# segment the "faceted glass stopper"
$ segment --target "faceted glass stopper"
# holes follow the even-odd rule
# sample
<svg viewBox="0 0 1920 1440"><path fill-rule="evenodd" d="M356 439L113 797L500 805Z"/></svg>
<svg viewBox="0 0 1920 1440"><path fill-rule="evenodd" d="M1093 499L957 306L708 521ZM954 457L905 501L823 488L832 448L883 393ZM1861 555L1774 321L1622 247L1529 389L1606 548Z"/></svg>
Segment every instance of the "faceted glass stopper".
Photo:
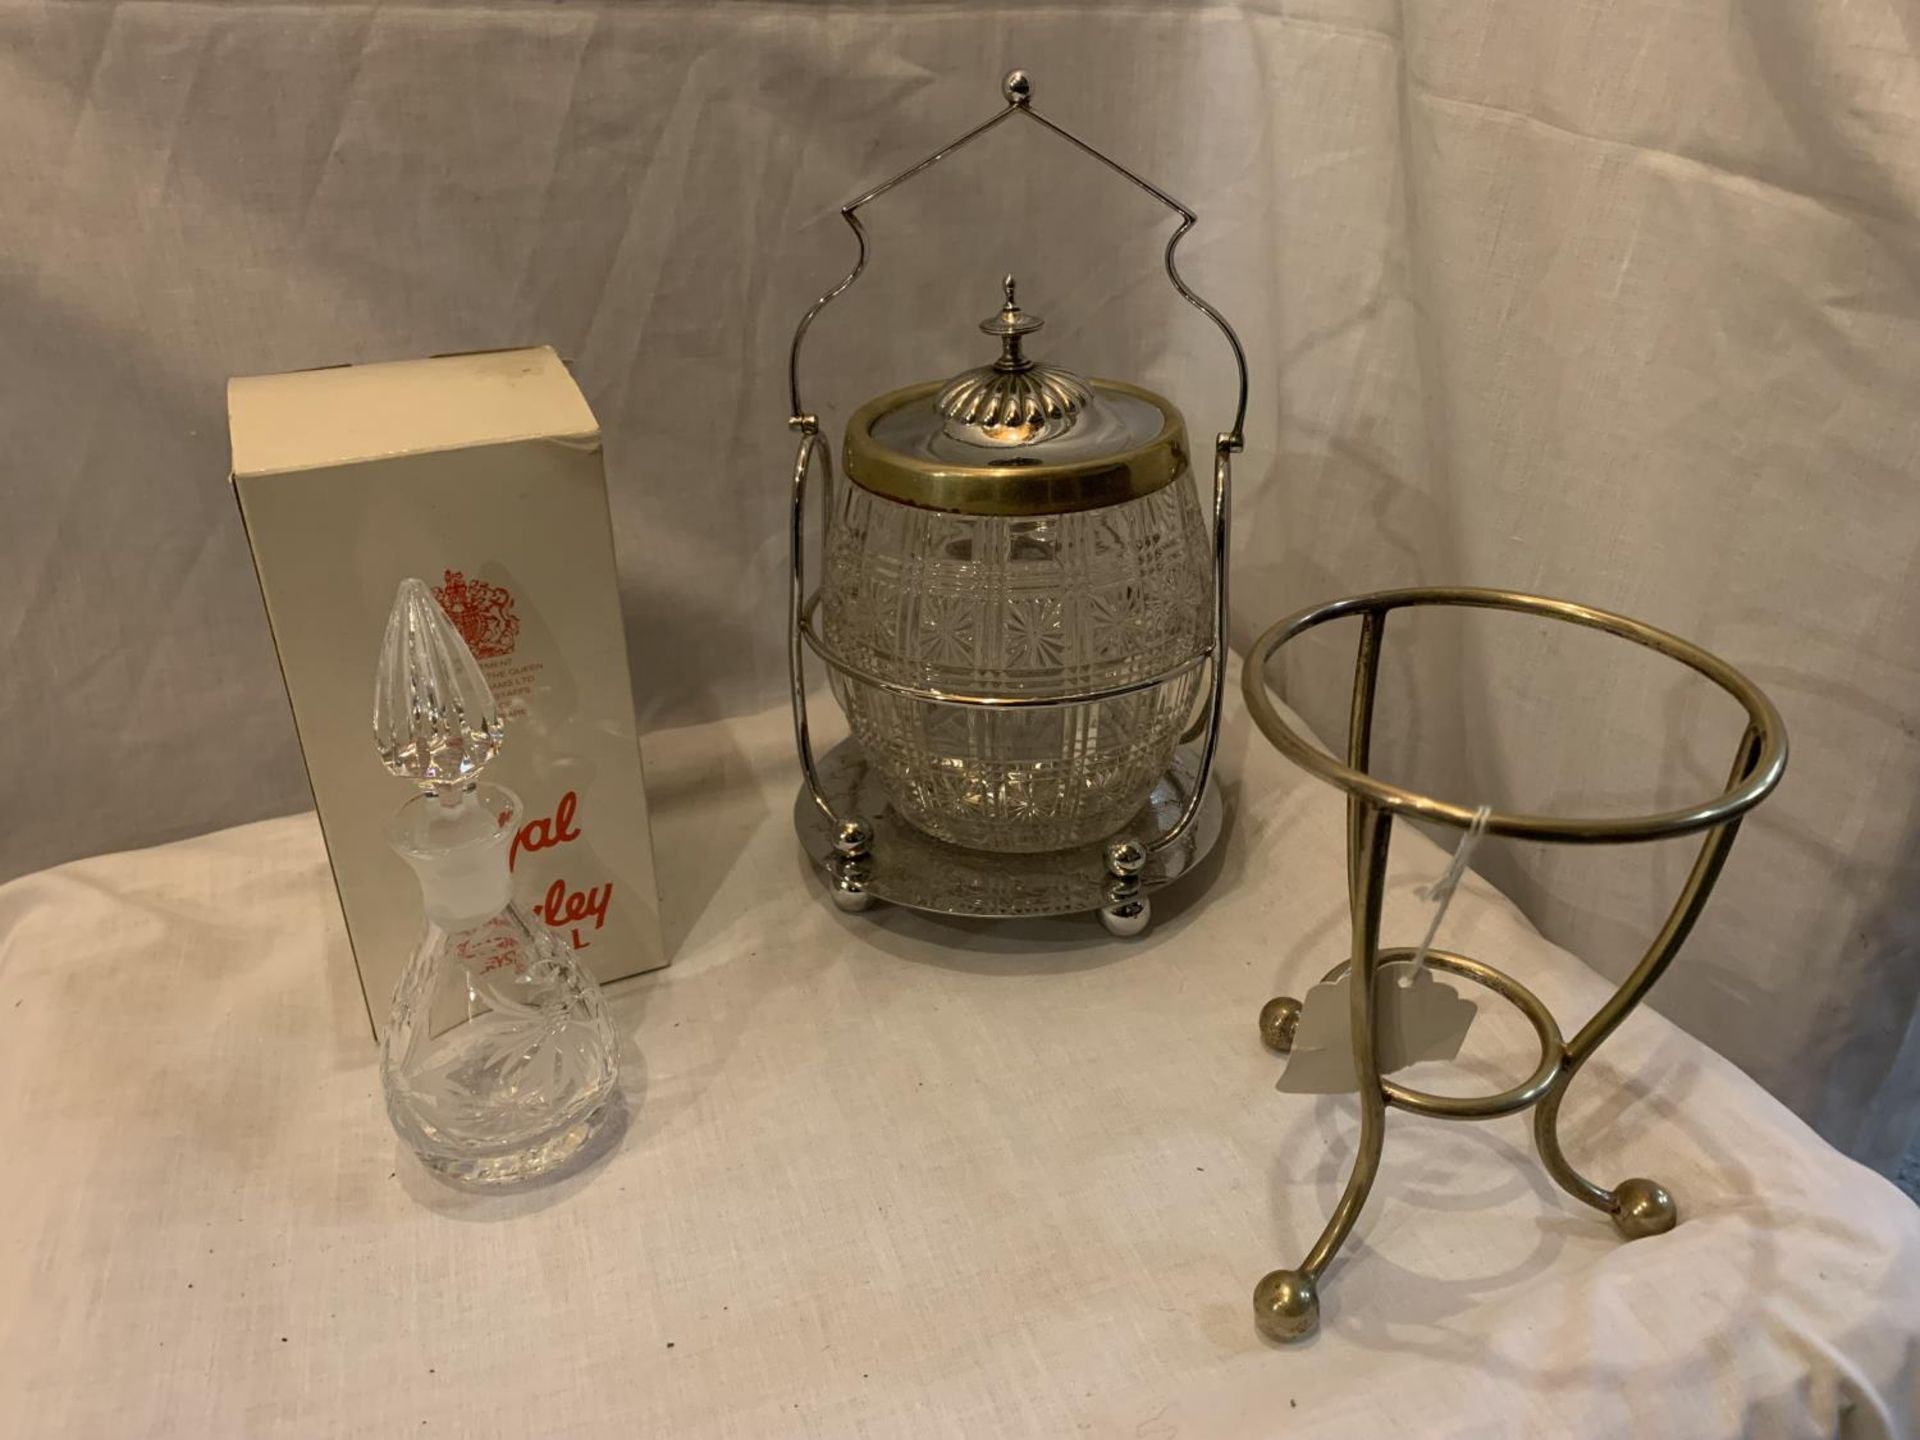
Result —
<svg viewBox="0 0 1920 1440"><path fill-rule="evenodd" d="M423 581L411 578L401 581L387 623L376 674L373 714L374 737L382 760L392 774L410 779L430 793L446 786L471 783L496 756L504 739L504 727L489 685L469 647Z"/></svg>

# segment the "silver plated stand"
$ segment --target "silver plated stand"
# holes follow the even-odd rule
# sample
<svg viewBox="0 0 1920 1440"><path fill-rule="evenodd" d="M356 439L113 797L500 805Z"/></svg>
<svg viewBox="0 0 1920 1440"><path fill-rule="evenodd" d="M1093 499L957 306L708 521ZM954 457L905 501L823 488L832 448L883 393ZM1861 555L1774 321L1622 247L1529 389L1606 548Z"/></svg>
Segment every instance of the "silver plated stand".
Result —
<svg viewBox="0 0 1920 1440"><path fill-rule="evenodd" d="M874 836L867 862L857 873L844 875L836 895L856 886L889 903L956 916L1014 918L1084 913L1108 906L1110 883L1102 844L1037 854L984 851L940 842L906 823L889 809L879 781L856 743L848 739L830 750L818 763L820 783L835 805L851 813L875 815ZM1196 788L1198 755L1192 748L1181 753L1130 823L1128 833L1144 839L1148 862L1136 877L1140 900L1192 868L1210 851L1222 827L1222 807L1215 789L1205 792L1196 820L1170 843L1156 847L1155 841L1174 830ZM834 829L803 790L795 797L794 822L808 856L831 874L839 874Z"/></svg>
<svg viewBox="0 0 1920 1440"><path fill-rule="evenodd" d="M796 328L789 355L790 428L800 436L790 491L789 676L795 743L805 779L795 817L804 844L825 870L836 905L848 912L863 910L876 899L947 915L1098 913L1109 933L1128 937L1144 931L1150 916L1148 893L1198 863L1219 833L1219 803L1209 783L1220 732L1224 696L1232 455L1242 450L1249 381L1243 347L1224 316L1184 282L1176 265L1176 249L1199 218L1191 209L1032 107L1029 77L1016 69L1002 81L1003 109L948 144L840 208L859 248L850 272L809 307ZM1216 437L1213 507L1213 614L1209 642L1189 663L1210 665L1205 707L1184 738L1192 742L1129 831L1098 845L1038 856L1005 857L932 841L884 809L884 796L859 764L834 750L831 770L816 761L810 735L804 653L811 648L830 669L846 671L809 622L818 597L809 595L804 561L807 483L817 464L829 491L833 482L831 449L800 395L799 368L803 342L816 317L863 274L869 251L859 209L1017 116L1027 118L1135 185L1181 218L1164 251L1165 272L1177 293L1216 324L1231 348L1239 379L1233 425ZM989 709L1039 708L1086 704L1133 693L1139 683L1040 697L950 693L927 687L888 685L891 691L928 703ZM981 877L1017 866L1033 873L1078 870L1085 881L1037 884L1022 893L1017 911L982 909L987 893L1001 893ZM1163 792L1179 796L1177 811L1157 802Z"/></svg>

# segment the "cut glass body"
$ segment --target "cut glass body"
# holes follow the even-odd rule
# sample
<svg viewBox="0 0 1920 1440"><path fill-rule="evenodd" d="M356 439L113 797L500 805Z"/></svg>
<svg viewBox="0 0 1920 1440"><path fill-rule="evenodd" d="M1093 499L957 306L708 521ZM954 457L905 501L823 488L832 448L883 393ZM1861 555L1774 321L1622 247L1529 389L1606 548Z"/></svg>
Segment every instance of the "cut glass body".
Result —
<svg viewBox="0 0 1920 1440"><path fill-rule="evenodd" d="M829 502L820 626L833 663L833 691L897 814L932 837L971 848L1026 852L1066 849L1115 838L1139 812L1196 712L1211 635L1212 554L1187 461L1184 420L1162 396L1120 382L1093 380L1027 358L1020 345L1042 322L1019 308L1009 276L1004 309L979 327L1002 342L1001 358L939 385L914 386L871 401L848 424L846 479Z"/></svg>

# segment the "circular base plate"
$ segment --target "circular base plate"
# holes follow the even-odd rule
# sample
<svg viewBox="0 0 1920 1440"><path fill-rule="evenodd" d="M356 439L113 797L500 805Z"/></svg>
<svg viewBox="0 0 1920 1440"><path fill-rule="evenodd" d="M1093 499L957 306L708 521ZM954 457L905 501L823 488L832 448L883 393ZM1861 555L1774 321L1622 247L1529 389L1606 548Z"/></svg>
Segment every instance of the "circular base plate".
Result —
<svg viewBox="0 0 1920 1440"><path fill-rule="evenodd" d="M1100 910L1109 903L1105 844L1114 837L1074 849L1040 853L1009 853L972 850L939 841L914 828L889 808L883 787L851 738L834 747L817 764L822 789L837 816L866 818L874 827L869 894L900 906L953 916L1011 918L1073 914ZM1222 809L1217 787L1209 787L1194 823L1179 842L1152 853L1140 878L1142 895L1158 889L1190 869L1210 851L1221 831ZM1183 750L1124 832L1149 847L1176 824L1194 784L1198 755ZM795 799L795 826L808 856L824 870L833 855L833 825L818 811L804 783Z"/></svg>

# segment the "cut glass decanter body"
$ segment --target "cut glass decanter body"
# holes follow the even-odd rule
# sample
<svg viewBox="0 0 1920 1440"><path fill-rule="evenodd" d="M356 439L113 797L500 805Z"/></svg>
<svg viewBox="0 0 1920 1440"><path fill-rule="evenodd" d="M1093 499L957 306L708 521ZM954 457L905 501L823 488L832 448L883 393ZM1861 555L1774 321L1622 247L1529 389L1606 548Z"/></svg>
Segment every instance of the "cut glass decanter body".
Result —
<svg viewBox="0 0 1920 1440"><path fill-rule="evenodd" d="M376 684L374 729L384 763L423 788L389 823L387 840L419 878L425 913L423 932L397 987L382 1047L382 1076L388 1114L397 1132L430 1170L472 1184L512 1184L546 1175L581 1152L616 1110L617 1044L598 985L580 964L568 942L513 900L509 858L521 802L505 787L478 783L479 772L497 754L504 732L489 688L477 663L422 581L403 581L386 632Z"/></svg>

